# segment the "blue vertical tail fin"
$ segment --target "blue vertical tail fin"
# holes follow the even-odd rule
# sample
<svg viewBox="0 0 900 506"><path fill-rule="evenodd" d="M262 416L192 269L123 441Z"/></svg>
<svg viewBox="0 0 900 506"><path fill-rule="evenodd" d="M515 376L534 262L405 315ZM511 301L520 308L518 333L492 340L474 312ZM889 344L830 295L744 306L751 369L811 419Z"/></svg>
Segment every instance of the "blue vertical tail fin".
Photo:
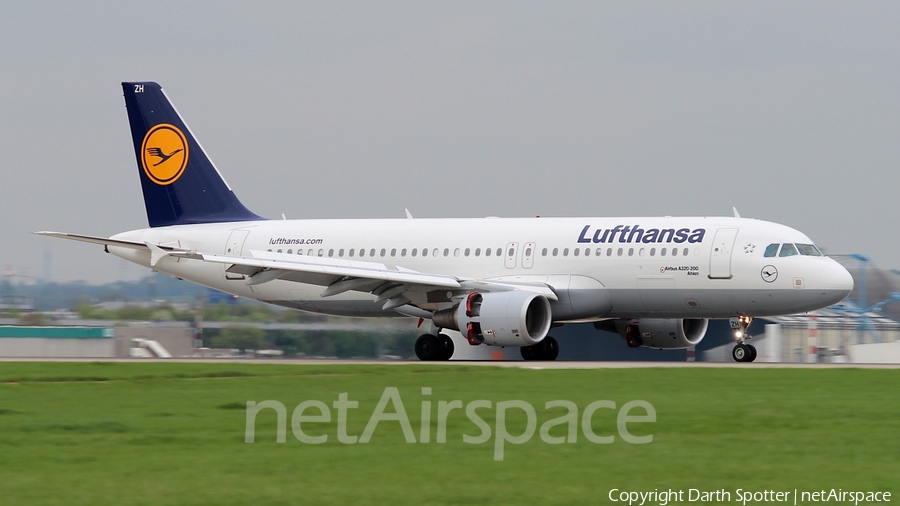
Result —
<svg viewBox="0 0 900 506"><path fill-rule="evenodd" d="M150 227L189 224L259 220L263 219L249 210L242 204L211 162L159 85L154 82L122 82L124 95L148 219Z"/></svg>

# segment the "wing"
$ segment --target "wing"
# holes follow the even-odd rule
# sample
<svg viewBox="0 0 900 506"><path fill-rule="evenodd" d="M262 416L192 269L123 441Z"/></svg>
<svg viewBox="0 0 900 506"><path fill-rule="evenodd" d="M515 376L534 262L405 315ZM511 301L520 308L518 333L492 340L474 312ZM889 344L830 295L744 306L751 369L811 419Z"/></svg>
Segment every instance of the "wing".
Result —
<svg viewBox="0 0 900 506"><path fill-rule="evenodd" d="M151 147L146 149L149 155L158 157L165 158L165 156L162 152L160 148L156 147Z"/></svg>
<svg viewBox="0 0 900 506"><path fill-rule="evenodd" d="M247 285L252 286L279 280L310 284L324 287L321 297L330 297L350 290L371 293L376 296L375 303L384 302L383 310L395 309L411 303L420 306L443 301L449 301L473 291L489 292L494 291L526 290L541 293L551 300L558 300L551 287L543 283L521 283L468 279L442 274L424 273L397 266L391 266L381 263L255 251L250 251L251 257L243 257L193 252L170 252L171 256L201 260L207 262L226 264L228 272L247 276Z"/></svg>

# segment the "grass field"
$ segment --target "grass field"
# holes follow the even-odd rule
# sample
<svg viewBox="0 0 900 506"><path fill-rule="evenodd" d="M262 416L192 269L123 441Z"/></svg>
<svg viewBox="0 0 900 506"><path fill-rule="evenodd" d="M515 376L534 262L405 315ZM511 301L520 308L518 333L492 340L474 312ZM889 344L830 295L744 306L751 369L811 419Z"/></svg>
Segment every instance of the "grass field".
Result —
<svg viewBox="0 0 900 506"><path fill-rule="evenodd" d="M0 368L0 504L112 504L606 504L610 489L642 491L665 490L817 490L891 491L895 503L900 495L900 370L703 368L578 370L534 370L448 365L273 365L158 363L1 363ZM328 435L325 444L302 444L291 431L291 412L303 401L318 400L330 407L342 392L360 405L348 411L347 434L361 436L386 387L396 387L418 441L423 400L431 401L430 443L407 443L399 422L382 421L367 444L343 444L337 440L337 409L331 409L332 422L302 425L308 435ZM616 436L612 445L588 442L582 431L581 413L592 401L613 400L617 409L631 400L645 400L655 408L656 422L628 425L635 436L654 436L649 444L629 444L617 434L616 410L597 409L590 423L595 434ZM523 400L535 407L538 428L525 444L505 444L503 461L495 460L496 402ZM458 408L447 416L447 443L435 443L438 401L492 401L492 409L477 411L494 433L484 444L466 444L462 435L476 436L482 431ZM545 402L569 400L578 406L577 443L547 444L539 435L541 424L566 413L563 408L544 409ZM246 402L280 401L287 409L287 442L276 443L276 413L270 409L261 411L256 420L255 443L245 444ZM527 423L522 409L508 409L505 424L511 435L523 434ZM566 436L566 424L552 428L550 436Z"/></svg>

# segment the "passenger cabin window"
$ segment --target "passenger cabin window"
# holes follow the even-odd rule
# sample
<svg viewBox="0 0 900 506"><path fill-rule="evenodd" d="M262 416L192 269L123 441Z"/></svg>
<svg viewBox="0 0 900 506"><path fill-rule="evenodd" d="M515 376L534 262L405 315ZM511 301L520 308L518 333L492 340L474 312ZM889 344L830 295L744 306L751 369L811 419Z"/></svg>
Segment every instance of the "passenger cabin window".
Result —
<svg viewBox="0 0 900 506"><path fill-rule="evenodd" d="M777 253L779 248L779 244L778 243L774 243L767 246L766 251L765 249L764 257L775 257Z"/></svg>
<svg viewBox="0 0 900 506"><path fill-rule="evenodd" d="M784 257L793 256L798 254L797 248L793 244L789 243L785 243L782 247L778 257Z"/></svg>

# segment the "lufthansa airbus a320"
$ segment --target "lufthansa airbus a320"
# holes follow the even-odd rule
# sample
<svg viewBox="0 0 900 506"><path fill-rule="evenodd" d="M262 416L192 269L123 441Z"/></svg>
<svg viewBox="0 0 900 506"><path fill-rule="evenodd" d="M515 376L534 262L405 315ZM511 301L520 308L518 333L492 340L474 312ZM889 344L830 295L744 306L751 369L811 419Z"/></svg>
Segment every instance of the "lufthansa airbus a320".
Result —
<svg viewBox="0 0 900 506"><path fill-rule="evenodd" d="M266 220L247 209L231 190L158 84L151 82L122 83L149 226L108 238L53 232L39 234L103 245L107 252L162 273L237 295L293 309L334 315L368 317L409 317L432 321L431 331L417 339L414 352L422 360L447 360L454 354L454 342L443 330L458 330L470 346L519 347L526 360L555 360L559 351L558 342L548 334L553 326L573 322L594 322L596 327L619 333L629 346L679 350L698 344L706 333L709 319L730 319L738 329L733 355L736 361L753 361L757 356L746 332L752 318L816 310L843 300L853 288L852 276L838 263L824 255L805 234L781 224L737 217L686 217L289 220Z"/></svg>

